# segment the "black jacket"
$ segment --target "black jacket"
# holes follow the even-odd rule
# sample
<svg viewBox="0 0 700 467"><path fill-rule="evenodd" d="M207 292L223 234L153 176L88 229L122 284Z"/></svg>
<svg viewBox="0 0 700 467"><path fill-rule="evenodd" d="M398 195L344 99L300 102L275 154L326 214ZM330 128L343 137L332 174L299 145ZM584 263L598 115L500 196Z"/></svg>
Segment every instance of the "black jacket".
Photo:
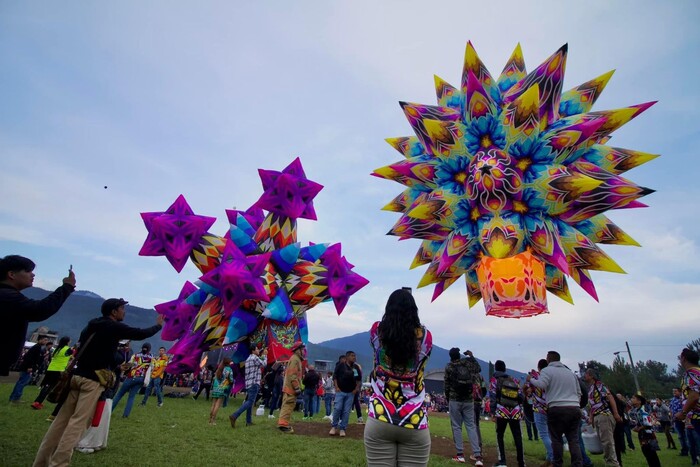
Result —
<svg viewBox="0 0 700 467"><path fill-rule="evenodd" d="M78 360L74 374L97 381L98 379L94 371L100 369L114 369L114 356L117 350L119 341L124 339L141 340L153 336L163 327L158 325L143 329L131 327L123 323L104 317L100 317L90 321L87 326L81 333L79 340L82 346L94 334L92 338Z"/></svg>
<svg viewBox="0 0 700 467"><path fill-rule="evenodd" d="M19 366L19 370L23 371L27 371L29 369L33 370L38 368L42 361L45 355L45 347L40 344L36 344L28 349L24 356L20 365Z"/></svg>
<svg viewBox="0 0 700 467"><path fill-rule="evenodd" d="M9 368L16 362L20 355L26 338L29 322L33 322L46 320L57 312L74 289L72 285L64 284L42 300L34 300L30 299L14 288L5 284L0 284L0 319L2 323L0 327L0 377L9 374Z"/></svg>

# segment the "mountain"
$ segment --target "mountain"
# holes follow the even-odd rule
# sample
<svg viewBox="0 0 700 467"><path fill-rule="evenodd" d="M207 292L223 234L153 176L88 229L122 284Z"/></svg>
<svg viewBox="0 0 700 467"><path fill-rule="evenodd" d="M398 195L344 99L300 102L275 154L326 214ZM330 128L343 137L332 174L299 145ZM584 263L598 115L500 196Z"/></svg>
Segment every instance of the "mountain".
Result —
<svg viewBox="0 0 700 467"><path fill-rule="evenodd" d="M361 333L320 342L318 345L324 348L333 349L344 352L348 350L354 350L358 357L358 361L363 361L366 363L360 363L363 368L371 368L372 362L372 350L370 346L370 333L367 331ZM449 354L449 350L433 344L431 355L426 367L426 371L439 370L443 370L450 360ZM489 362L477 358L482 370L481 374L488 382L489 376ZM520 372L516 370L508 369L509 373L522 381L525 377L525 373ZM311 355L311 350L309 347L309 355Z"/></svg>
<svg viewBox="0 0 700 467"><path fill-rule="evenodd" d="M90 320L101 316L100 308L104 299L95 293L87 291L75 291L66 301L58 312L48 319L42 322L30 323L29 328L29 333L40 327L47 327L60 336L66 335L71 337L72 342L76 341L80 333ZM155 325L156 314L155 310L126 305L126 312L125 323L131 326L139 328L146 328ZM50 292L43 289L32 287L21 292L29 298L40 300L47 296ZM161 340L160 333L146 340L151 343L152 349L156 350L161 346L170 348L173 343ZM142 341L132 341L131 348L135 351L140 350Z"/></svg>

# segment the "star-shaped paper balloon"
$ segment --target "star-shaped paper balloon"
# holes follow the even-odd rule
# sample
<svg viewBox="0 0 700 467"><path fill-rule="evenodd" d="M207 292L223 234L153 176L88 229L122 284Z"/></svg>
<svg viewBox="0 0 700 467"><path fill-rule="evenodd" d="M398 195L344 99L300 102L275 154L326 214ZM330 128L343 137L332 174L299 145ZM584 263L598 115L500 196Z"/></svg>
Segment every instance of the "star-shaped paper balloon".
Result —
<svg viewBox="0 0 700 467"><path fill-rule="evenodd" d="M199 243L200 238L214 223L216 219L211 217L195 215L183 196L181 194L172 205L164 213L143 213L142 217L149 232L149 235L139 254L143 256L157 256L164 255L178 272L182 270L191 252Z"/></svg>
<svg viewBox="0 0 700 467"><path fill-rule="evenodd" d="M164 325L161 334L161 338L165 340L173 340L178 339L187 332L192 320L197 314L198 307L189 304L185 301L190 295L198 290L195 285L188 281L184 285L177 299L167 302L159 304L154 307L156 311L164 316Z"/></svg>
<svg viewBox="0 0 700 467"><path fill-rule="evenodd" d="M341 256L341 244L336 244L329 247L322 257L322 264L328 269L327 276L329 294L333 299L338 315L342 312L348 301L350 296L369 283L367 279L352 271L353 265L348 262L345 257Z"/></svg>
<svg viewBox="0 0 700 467"><path fill-rule="evenodd" d="M259 169L259 173L263 184L264 193L254 206L295 219L302 218L316 220L316 214L311 200L322 190L323 186L307 179L305 175L299 159L297 158L281 172Z"/></svg>
<svg viewBox="0 0 700 467"><path fill-rule="evenodd" d="M270 253L246 256L237 248L232 240L227 240L220 265L200 278L202 281L219 290L224 306L225 314L230 315L247 299L270 301L263 284L261 277L270 258Z"/></svg>

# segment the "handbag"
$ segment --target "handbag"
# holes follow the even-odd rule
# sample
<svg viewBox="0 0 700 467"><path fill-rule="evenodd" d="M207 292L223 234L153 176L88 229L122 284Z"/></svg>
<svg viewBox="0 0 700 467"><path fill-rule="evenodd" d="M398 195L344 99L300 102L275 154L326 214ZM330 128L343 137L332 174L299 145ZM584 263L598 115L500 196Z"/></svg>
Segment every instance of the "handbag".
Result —
<svg viewBox="0 0 700 467"><path fill-rule="evenodd" d="M116 381L116 374L109 369L99 369L94 371L98 378L99 382L103 387L107 388L111 388L115 385Z"/></svg>
<svg viewBox="0 0 700 467"><path fill-rule="evenodd" d="M53 387L47 396L47 400L51 403L56 403L56 404L64 402L70 391L72 376L78 360L80 358L95 334L93 333L87 340L78 353L65 370L61 374L58 381Z"/></svg>

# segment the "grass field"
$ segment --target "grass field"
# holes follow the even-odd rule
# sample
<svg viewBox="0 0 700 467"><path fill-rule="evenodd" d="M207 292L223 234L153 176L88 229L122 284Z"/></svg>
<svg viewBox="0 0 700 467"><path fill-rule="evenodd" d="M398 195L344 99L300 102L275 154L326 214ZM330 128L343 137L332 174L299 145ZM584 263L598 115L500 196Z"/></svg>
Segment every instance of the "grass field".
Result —
<svg viewBox="0 0 700 467"><path fill-rule="evenodd" d="M281 434L275 427L276 420L269 420L265 417L255 417L255 426L247 427L242 423L233 431L226 418L241 402L241 398L232 399L228 407L219 412L217 426L207 424L210 404L203 400L165 398L164 408L157 408L154 396L145 407L138 406L139 398L128 420L120 417L126 400L121 401L112 420L108 448L93 454L74 453L72 466L124 467L135 466L210 466L214 465L257 466L279 465L312 467L351 466L365 466L363 442L359 440ZM30 466L49 423L45 420L54 406L48 403L42 411L33 410L30 405L39 390L34 387L26 387L23 399L28 402L16 405L7 402L12 385L0 383L0 465L10 467ZM541 443L524 440L526 463L531 467L539 466L544 458L544 449ZM449 418L436 416L430 419L431 435L452 439ZM678 458L677 452L664 449L659 452L662 466L679 466L690 465L689 458ZM496 444L494 424L485 421L482 426L482 435L489 452L495 452L493 448ZM625 467L645 466L646 463L638 447L636 451L628 451L623 460ZM456 465L449 458L431 455L430 466ZM509 465L514 465L515 453L509 431L506 436ZM319 421L301 421L301 414L295 412L293 421L296 425L308 423L329 424ZM604 466L602 455L591 456L596 466ZM485 459L485 465L492 465L496 458L492 454ZM351 424L356 419L351 414Z"/></svg>

